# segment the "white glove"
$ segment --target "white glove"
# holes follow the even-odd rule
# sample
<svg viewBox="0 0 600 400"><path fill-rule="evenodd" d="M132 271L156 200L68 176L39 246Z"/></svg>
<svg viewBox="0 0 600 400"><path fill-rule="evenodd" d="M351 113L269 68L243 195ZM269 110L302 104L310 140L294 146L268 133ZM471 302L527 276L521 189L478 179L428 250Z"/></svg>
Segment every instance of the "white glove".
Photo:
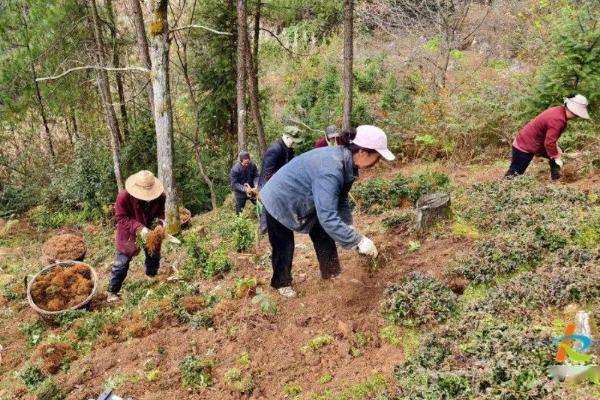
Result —
<svg viewBox="0 0 600 400"><path fill-rule="evenodd" d="M143 241L146 242L147 235L148 235L150 231L146 226L139 231L139 234Z"/></svg>
<svg viewBox="0 0 600 400"><path fill-rule="evenodd" d="M558 158L554 160L557 165L562 168L564 164L564 163L561 158Z"/></svg>
<svg viewBox="0 0 600 400"><path fill-rule="evenodd" d="M360 254L371 256L375 259L378 255L378 251L372 240L370 239L365 236L363 236L357 247Z"/></svg>

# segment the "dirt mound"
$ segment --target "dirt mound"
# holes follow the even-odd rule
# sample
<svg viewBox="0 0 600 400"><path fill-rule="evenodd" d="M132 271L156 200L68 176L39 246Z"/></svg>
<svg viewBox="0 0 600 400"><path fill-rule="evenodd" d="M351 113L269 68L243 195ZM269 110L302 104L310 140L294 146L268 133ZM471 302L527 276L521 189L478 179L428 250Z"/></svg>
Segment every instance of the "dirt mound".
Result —
<svg viewBox="0 0 600 400"><path fill-rule="evenodd" d="M82 237L74 234L62 234L60 235L56 235L45 242L42 248L43 253L49 258L55 260L78 260L86 253L86 246Z"/></svg>
<svg viewBox="0 0 600 400"><path fill-rule="evenodd" d="M44 274L38 276L32 286L31 292L32 298L35 304L42 309L48 311L60 311L77 305L83 302L91 293L93 289L93 284L90 270L85 264L76 264L72 266L59 266Z"/></svg>
<svg viewBox="0 0 600 400"><path fill-rule="evenodd" d="M563 180L568 183L574 182L578 180L579 178L579 168L574 164L567 164L561 169L561 173L563 176Z"/></svg>
<svg viewBox="0 0 600 400"><path fill-rule="evenodd" d="M42 362L42 366L43 370L50 374L54 374L58 372L63 365L77 358L77 355L70 344L60 342L58 343L45 343L39 347L38 352L40 358Z"/></svg>
<svg viewBox="0 0 600 400"><path fill-rule="evenodd" d="M149 232L146 241L146 247L149 253L155 253L160 251L165 235L164 228L161 226L157 226L155 229Z"/></svg>
<svg viewBox="0 0 600 400"><path fill-rule="evenodd" d="M194 314L199 311L203 309L206 305L204 298L200 296L188 296L181 299L181 304L184 310L190 314Z"/></svg>

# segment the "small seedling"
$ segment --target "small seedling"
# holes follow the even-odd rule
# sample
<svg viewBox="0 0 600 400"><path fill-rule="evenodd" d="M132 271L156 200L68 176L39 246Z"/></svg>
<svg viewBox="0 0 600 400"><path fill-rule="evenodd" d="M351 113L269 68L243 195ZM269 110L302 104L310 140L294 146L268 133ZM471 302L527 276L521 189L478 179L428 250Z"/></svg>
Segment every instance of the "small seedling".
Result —
<svg viewBox="0 0 600 400"><path fill-rule="evenodd" d="M319 379L319 383L323 385L328 383L332 381L333 379L333 375L330 373L324 373Z"/></svg>
<svg viewBox="0 0 600 400"><path fill-rule="evenodd" d="M270 313L274 315L277 314L277 304L265 293L261 290L257 290L257 294L252 298L252 304L259 304L259 307L262 313Z"/></svg>
<svg viewBox="0 0 600 400"><path fill-rule="evenodd" d="M157 381L160 377L161 373L160 370L156 369L155 370L149 371L146 375L146 380L149 382L153 382Z"/></svg>
<svg viewBox="0 0 600 400"><path fill-rule="evenodd" d="M316 351L323 347L333 343L334 339L331 335L319 335L309 341L306 345L301 348L301 351L305 353L309 351Z"/></svg>
<svg viewBox="0 0 600 400"><path fill-rule="evenodd" d="M194 390L208 387L212 385L212 371L213 363L211 360L203 359L194 355L188 355L180 362L179 367L182 377L182 382L183 386Z"/></svg>
<svg viewBox="0 0 600 400"><path fill-rule="evenodd" d="M302 387L298 384L294 383L291 383L284 386L284 391L287 395L292 397L296 397L300 395L302 391Z"/></svg>
<svg viewBox="0 0 600 400"><path fill-rule="evenodd" d="M410 241L408 247L408 252L415 252L419 251L421 247L421 243L418 241Z"/></svg>
<svg viewBox="0 0 600 400"><path fill-rule="evenodd" d="M232 390L239 393L251 393L254 388L254 383L252 377L249 373L244 373L236 368L231 368L225 372L223 380L226 385Z"/></svg>

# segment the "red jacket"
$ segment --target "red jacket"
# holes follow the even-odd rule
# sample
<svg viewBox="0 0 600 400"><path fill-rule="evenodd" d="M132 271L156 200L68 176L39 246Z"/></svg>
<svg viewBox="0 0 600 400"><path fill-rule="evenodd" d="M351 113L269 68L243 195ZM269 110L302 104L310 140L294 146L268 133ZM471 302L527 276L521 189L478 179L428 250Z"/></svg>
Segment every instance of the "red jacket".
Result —
<svg viewBox="0 0 600 400"><path fill-rule="evenodd" d="M544 111L522 128L513 143L514 147L523 152L546 157L553 159L559 158L559 152L557 146L557 142L567 125L566 111L564 106L555 106Z"/></svg>
<svg viewBox="0 0 600 400"><path fill-rule="evenodd" d="M314 148L328 147L328 143L326 139L322 135L322 137L318 139L315 143Z"/></svg>
<svg viewBox="0 0 600 400"><path fill-rule="evenodd" d="M166 197L164 193L156 199L149 202L148 214L144 214L143 202L130 195L127 191L121 191L118 195L115 204L115 210L116 230L115 239L117 251L127 256L132 257L138 254L140 250L136 244L136 234L138 229L141 229L150 225L155 218L164 219L165 211L165 201Z"/></svg>

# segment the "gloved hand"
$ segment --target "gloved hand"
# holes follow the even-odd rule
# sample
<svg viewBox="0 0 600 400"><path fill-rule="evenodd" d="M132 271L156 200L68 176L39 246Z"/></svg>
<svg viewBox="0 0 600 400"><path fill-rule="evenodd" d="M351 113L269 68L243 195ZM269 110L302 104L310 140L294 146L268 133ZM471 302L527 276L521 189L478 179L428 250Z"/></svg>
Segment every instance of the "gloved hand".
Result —
<svg viewBox="0 0 600 400"><path fill-rule="evenodd" d="M370 257L376 258L378 255L378 251L372 240L368 238L365 236L363 236L357 247L359 253L365 255L372 256Z"/></svg>
<svg viewBox="0 0 600 400"><path fill-rule="evenodd" d="M554 160L557 165L562 168L564 164L564 163L561 158L558 158Z"/></svg>
<svg viewBox="0 0 600 400"><path fill-rule="evenodd" d="M148 235L150 231L147 227L145 227L138 231L138 233L139 235L145 244Z"/></svg>

